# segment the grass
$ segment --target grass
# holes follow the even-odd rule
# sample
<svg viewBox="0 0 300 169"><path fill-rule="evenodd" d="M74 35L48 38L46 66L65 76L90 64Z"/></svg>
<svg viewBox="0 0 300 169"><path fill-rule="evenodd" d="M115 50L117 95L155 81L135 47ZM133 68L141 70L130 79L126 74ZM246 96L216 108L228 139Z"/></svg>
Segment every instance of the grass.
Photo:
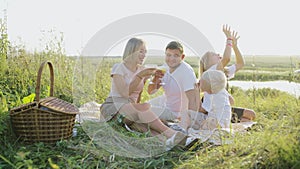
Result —
<svg viewBox="0 0 300 169"><path fill-rule="evenodd" d="M35 92L36 74L40 63L48 59L54 64L55 76L55 96L78 105L93 100L102 103L108 94L110 87L110 80L109 75L112 64L120 60L120 58L111 58L91 60L82 58L77 60L66 56L59 50L46 50L41 53L28 53L23 48L14 53L12 47L7 61L8 69L0 74L0 96L2 103L0 107L0 145L0 168L109 168L300 168L300 100L286 93L271 89L254 89L245 91L234 87L229 90L235 98L237 106L251 108L257 112L257 124L247 132L235 135L233 144L218 146L213 146L207 143L196 145L191 151L185 151L179 148L161 154L157 156L146 158L130 158L113 154L98 146L83 130L82 126L76 124L77 136L51 144L38 143L30 144L23 143L14 134L10 120L9 109L23 104L21 99ZM246 80L259 80L259 71L264 70L264 79L271 80L285 76L284 73L300 67L291 67L291 62L295 65L299 61L295 59L283 62L279 59L258 57L250 58L243 72L238 74L244 74ZM41 92L41 98L47 97L49 89L49 75L47 67L43 73ZM191 63L197 71L198 58L187 58L187 62ZM151 97L144 93L142 100L147 100ZM291 80L300 82L295 76L291 76ZM145 137L145 135L133 135L131 137ZM119 130L123 133L130 134L123 130ZM273 67L281 62L281 66ZM279 76L273 77L274 72ZM236 81L241 77L237 76Z"/></svg>
<svg viewBox="0 0 300 169"><path fill-rule="evenodd" d="M230 144L202 150L198 151L196 158L193 158L187 163L182 164L179 168L298 168L300 165L299 127L300 121L298 100L278 91L260 89L255 93L256 97L255 104L251 104L258 114L257 122L259 123L246 133L236 135L234 144ZM239 106L240 105L249 105L253 100L244 98L252 94L250 90L243 94L234 94ZM241 103L240 100L244 100Z"/></svg>
<svg viewBox="0 0 300 169"><path fill-rule="evenodd" d="M253 108L258 114L257 122L259 123L246 133L238 134L234 137L234 143L221 146L212 146L208 144L204 144L197 146L193 151L185 151L178 149L163 153L159 156L150 158L133 159L114 155L94 144L82 129L81 126L77 126L78 135L68 140L59 141L53 145L49 144L37 143L28 145L17 140L13 134L9 122L9 118L5 113L1 115L2 130L0 167L5 168L51 168L51 165L56 165L62 168L299 168L300 164L300 140L299 135L300 129L299 100L285 93L279 91L268 89L260 89L255 92L255 102L253 99L253 91L249 90L245 92L235 87L233 94L237 101L237 105ZM282 103L275 105L272 103Z"/></svg>

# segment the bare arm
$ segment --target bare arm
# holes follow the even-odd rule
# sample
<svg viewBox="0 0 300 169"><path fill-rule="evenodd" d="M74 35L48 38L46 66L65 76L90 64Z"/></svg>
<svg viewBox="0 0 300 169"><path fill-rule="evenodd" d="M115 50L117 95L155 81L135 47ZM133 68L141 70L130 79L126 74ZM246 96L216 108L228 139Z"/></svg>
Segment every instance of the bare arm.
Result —
<svg viewBox="0 0 300 169"><path fill-rule="evenodd" d="M146 69L145 69L136 74L136 75L133 79L129 85L129 96L132 92L136 91L137 86L141 83L141 81L142 79L144 84L145 82L145 80L149 78L151 75L155 73L156 69L154 68L148 68Z"/></svg>
<svg viewBox="0 0 300 169"><path fill-rule="evenodd" d="M192 89L185 92L188 99L188 108L189 110L198 111L199 107L200 97L200 92L198 88L194 88L196 89Z"/></svg>
<svg viewBox="0 0 300 169"><path fill-rule="evenodd" d="M200 63L199 70L198 75L199 73L198 77L200 80L202 73L203 75L204 69L204 64L201 60L200 58Z"/></svg>
<svg viewBox="0 0 300 169"><path fill-rule="evenodd" d="M143 82L144 78L143 77L137 74L134 78L129 85L129 91L128 92L130 96L134 91L136 91L137 86L141 83L142 80ZM123 88L122 90L124 90Z"/></svg>
<svg viewBox="0 0 300 169"><path fill-rule="evenodd" d="M136 75L129 84L126 83L123 77L123 76L117 74L113 75L113 81L116 86L117 89L121 96L127 98L135 91L136 91L137 86L141 83L142 80L146 80L149 76L150 75L154 73L155 69L150 69L146 70L143 70Z"/></svg>
<svg viewBox="0 0 300 169"><path fill-rule="evenodd" d="M222 57L221 61L223 69L230 61L231 55L231 53L232 39L230 27L226 26L228 25L223 25L223 31L226 37L226 41L225 48L223 55L223 59Z"/></svg>
<svg viewBox="0 0 300 169"><path fill-rule="evenodd" d="M241 37L239 36L238 36L237 32L233 31L233 48L235 55L236 61L235 65L236 63L236 72L242 68L244 67L245 63L244 59L237 45L237 40Z"/></svg>
<svg viewBox="0 0 300 169"><path fill-rule="evenodd" d="M134 78L129 85L127 84L126 83L124 79L121 75L115 74L117 75L113 75L113 80L115 84L117 89L121 96L125 98L129 98L130 94L131 94L136 90L137 86L141 83L142 80L143 79L137 76L134 77Z"/></svg>
<svg viewBox="0 0 300 169"><path fill-rule="evenodd" d="M129 97L129 87L126 83L124 79L121 75L116 74L111 78L113 78L113 82L116 86L116 88L122 97L127 98Z"/></svg>

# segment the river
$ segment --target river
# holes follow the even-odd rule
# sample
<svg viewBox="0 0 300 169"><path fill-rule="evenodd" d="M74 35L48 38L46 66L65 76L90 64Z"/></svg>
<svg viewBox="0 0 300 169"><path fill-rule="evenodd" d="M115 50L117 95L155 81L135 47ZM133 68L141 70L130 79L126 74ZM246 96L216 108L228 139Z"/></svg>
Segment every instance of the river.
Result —
<svg viewBox="0 0 300 169"><path fill-rule="evenodd" d="M299 97L300 95L300 83L291 82L285 81L270 81L262 82L244 81L237 81L233 80L228 82L230 86L235 86L240 87L244 90L245 90L253 88L270 88L275 89L286 92L296 97Z"/></svg>

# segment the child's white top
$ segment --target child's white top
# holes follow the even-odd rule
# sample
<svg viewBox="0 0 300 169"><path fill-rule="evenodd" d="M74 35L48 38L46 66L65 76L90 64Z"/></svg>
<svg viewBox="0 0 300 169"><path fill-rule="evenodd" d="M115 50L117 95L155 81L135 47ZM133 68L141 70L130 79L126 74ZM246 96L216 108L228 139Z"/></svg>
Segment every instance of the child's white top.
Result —
<svg viewBox="0 0 300 169"><path fill-rule="evenodd" d="M212 118L217 119L217 120L222 128L228 128L230 127L231 115L231 108L229 100L229 93L225 90L227 89L222 89L222 90L215 94L210 94L210 98L211 102L210 101L209 107L205 107L205 109L208 113L208 118Z"/></svg>
<svg viewBox="0 0 300 169"><path fill-rule="evenodd" d="M209 94L206 92L204 92L204 97L203 101L202 106L207 112L208 110L206 108L210 107L211 100L210 98L210 94ZM228 79L229 79L233 78L235 74L236 70L236 65L234 64L228 67L228 75L227 73ZM213 65L207 70L217 70L217 64Z"/></svg>
<svg viewBox="0 0 300 169"><path fill-rule="evenodd" d="M229 127L229 125L231 117L231 109L229 101L229 94L224 88L224 92L223 90L218 93L216 94L209 94L206 92L204 92L204 96L202 106L208 113L211 112L224 112L222 113L221 113L223 118L220 117L216 119L222 119L222 123L220 122L221 127L225 126ZM226 74L228 79L230 79L234 77L236 70L236 65L234 64L226 68L228 72ZM207 70L217 70L217 64L213 65ZM223 96L225 96L226 94L227 98L220 97ZM220 96L216 95L218 94L220 93L221 96ZM228 116L230 116L229 119L228 121ZM225 101L224 102L224 103L221 102ZM228 100L228 104L227 102Z"/></svg>

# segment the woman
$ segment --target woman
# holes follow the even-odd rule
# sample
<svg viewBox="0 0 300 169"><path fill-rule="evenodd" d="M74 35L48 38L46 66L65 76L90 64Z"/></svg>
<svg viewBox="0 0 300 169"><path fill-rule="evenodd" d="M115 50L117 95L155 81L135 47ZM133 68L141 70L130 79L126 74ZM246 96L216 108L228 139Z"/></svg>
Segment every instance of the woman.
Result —
<svg viewBox="0 0 300 169"><path fill-rule="evenodd" d="M154 135L162 134L168 138L166 142L167 146L173 147L175 145L185 140L186 136L182 133L176 131L168 127L163 123L159 119L150 109L150 104L146 103L139 103L139 97L143 89L145 82L151 75L155 73L156 69L154 68L144 68L142 65L144 61L146 52L146 48L145 43L143 40L136 38L131 38L127 43L123 55L123 60L121 63L117 63L113 66L111 74L112 80L112 84L110 93L108 97L101 107L101 116L107 121L112 120L116 120L121 123L129 126L139 131L144 132L150 128L151 134Z"/></svg>

